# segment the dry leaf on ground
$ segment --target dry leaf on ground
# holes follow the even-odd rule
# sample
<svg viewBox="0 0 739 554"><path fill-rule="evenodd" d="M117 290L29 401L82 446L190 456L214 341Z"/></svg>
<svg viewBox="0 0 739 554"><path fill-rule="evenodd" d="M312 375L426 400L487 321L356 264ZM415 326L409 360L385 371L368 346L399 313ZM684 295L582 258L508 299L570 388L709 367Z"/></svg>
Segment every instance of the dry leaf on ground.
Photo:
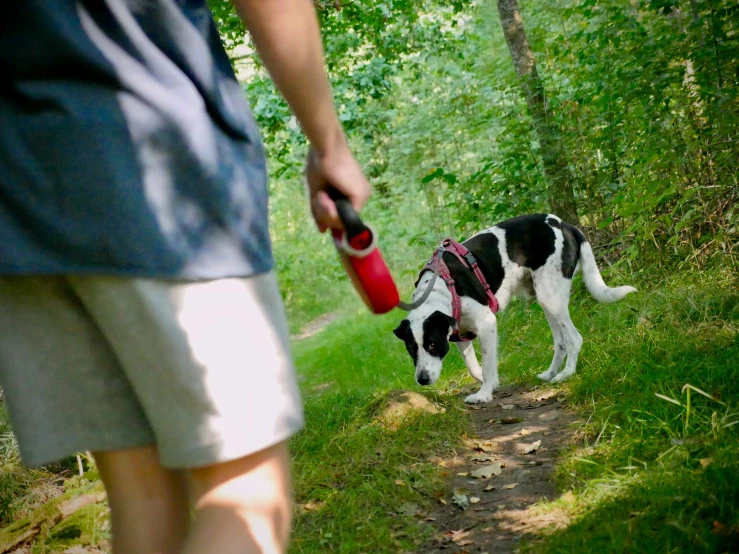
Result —
<svg viewBox="0 0 739 554"><path fill-rule="evenodd" d="M470 461L481 462L491 462L495 461L496 457L494 455L486 453L477 453L469 457Z"/></svg>
<svg viewBox="0 0 739 554"><path fill-rule="evenodd" d="M540 447L542 442L541 440L538 440L533 443L529 445L524 445L522 449L521 447L520 453L523 454L529 454L534 452Z"/></svg>
<svg viewBox="0 0 739 554"><path fill-rule="evenodd" d="M484 442L480 441L478 441L474 446L476 449L488 453L493 452L494 448L491 442L489 441Z"/></svg>
<svg viewBox="0 0 739 554"><path fill-rule="evenodd" d="M482 467L472 472L470 476L480 479L487 479L495 475L500 475L502 472L502 465L499 461Z"/></svg>
<svg viewBox="0 0 739 554"><path fill-rule="evenodd" d="M417 515L420 511L418 504L409 502L407 502L400 506L398 513L411 517Z"/></svg>

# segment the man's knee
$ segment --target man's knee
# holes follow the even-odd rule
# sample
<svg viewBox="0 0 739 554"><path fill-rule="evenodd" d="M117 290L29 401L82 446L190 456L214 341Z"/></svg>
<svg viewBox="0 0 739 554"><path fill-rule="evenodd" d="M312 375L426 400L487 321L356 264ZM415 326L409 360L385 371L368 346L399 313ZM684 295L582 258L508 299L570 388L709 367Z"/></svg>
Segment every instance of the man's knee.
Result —
<svg viewBox="0 0 739 554"><path fill-rule="evenodd" d="M246 552L284 552L289 538L291 517L291 491L287 443L281 443L257 453L232 461L197 469L191 471L191 490L196 511L194 532L186 554L204 551L205 545L217 544L219 551L231 553L233 544L253 545L254 549Z"/></svg>

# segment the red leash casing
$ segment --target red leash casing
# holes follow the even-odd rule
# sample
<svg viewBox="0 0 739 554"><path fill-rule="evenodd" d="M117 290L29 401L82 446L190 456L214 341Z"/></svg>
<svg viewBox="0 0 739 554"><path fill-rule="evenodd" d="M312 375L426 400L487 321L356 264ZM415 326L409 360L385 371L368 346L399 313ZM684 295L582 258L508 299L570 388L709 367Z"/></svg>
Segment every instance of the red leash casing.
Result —
<svg viewBox="0 0 739 554"><path fill-rule="evenodd" d="M335 193L331 195L335 200L340 217L345 226L345 230L332 229L334 242L343 264L355 288L366 305L374 314L385 314L400 304L399 293L390 271L377 246L376 234L372 228L362 222L347 200Z"/></svg>

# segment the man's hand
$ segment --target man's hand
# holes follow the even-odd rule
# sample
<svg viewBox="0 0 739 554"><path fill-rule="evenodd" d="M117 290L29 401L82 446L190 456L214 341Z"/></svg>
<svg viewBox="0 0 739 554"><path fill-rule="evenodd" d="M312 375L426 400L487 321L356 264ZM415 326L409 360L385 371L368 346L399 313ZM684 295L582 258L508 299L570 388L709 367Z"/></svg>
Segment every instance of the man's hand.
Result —
<svg viewBox="0 0 739 554"><path fill-rule="evenodd" d="M370 195L370 187L359 166L349 150L333 104L330 86L325 72L322 45L316 14L311 0L232 0L250 32L259 53L272 78L292 109L311 144L306 177L310 195L311 208L319 230L342 227L333 202L325 192L332 186L347 195L356 210L360 210Z"/></svg>
<svg viewBox="0 0 739 554"><path fill-rule="evenodd" d="M355 210L360 211L370 195L370 186L356 160L349 150L346 144L342 140L342 145L322 155L312 146L307 157L306 180L312 213L320 232L325 232L327 228L343 228L334 203L328 196L328 189L332 187L343 193L350 201Z"/></svg>

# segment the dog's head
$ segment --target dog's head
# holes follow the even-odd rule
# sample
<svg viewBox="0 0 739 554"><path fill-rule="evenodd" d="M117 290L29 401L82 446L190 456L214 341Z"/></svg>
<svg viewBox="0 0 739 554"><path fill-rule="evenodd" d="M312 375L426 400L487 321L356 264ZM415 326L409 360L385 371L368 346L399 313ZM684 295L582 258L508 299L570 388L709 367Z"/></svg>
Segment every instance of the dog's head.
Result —
<svg viewBox="0 0 739 554"><path fill-rule="evenodd" d="M426 317L413 317L413 313L408 319L404 319L394 331L395 335L403 341L415 365L415 378L420 385L434 384L440 376L443 358L449 352L449 338L457 324L455 319L437 310Z"/></svg>

